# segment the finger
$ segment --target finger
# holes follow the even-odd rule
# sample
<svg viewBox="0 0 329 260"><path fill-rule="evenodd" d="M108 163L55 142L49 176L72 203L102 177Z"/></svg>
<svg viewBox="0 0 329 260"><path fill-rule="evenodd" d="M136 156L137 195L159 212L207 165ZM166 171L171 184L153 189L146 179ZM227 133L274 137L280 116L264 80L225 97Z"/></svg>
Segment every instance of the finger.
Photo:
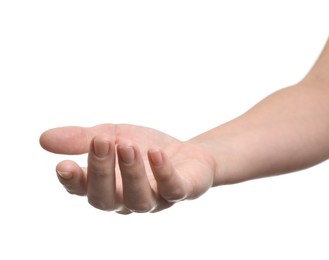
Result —
<svg viewBox="0 0 329 260"><path fill-rule="evenodd" d="M88 152L90 143L94 136L106 133L108 135L114 135L115 131L115 126L111 124L104 124L91 127L85 127L71 126L55 128L48 130L41 134L39 141L41 146L46 150L50 152L61 154L80 154Z"/></svg>
<svg viewBox="0 0 329 260"><path fill-rule="evenodd" d="M190 184L189 186L187 180L178 175L175 171L169 160L165 154L161 150L157 149L150 149L148 152L149 161L155 178L157 182L157 186L159 194L166 200L170 202L175 202L180 201L185 199L192 193Z"/></svg>
<svg viewBox="0 0 329 260"><path fill-rule="evenodd" d="M117 147L118 152L119 164L121 172L123 189L123 199L125 207L129 209L134 212L148 212L152 210L155 206L155 201L153 191L151 187L145 171L143 159L140 152L136 147L129 145L122 144Z"/></svg>
<svg viewBox="0 0 329 260"><path fill-rule="evenodd" d="M116 213L123 215L127 215L132 213L132 211L124 207L125 208L122 208L116 211Z"/></svg>
<svg viewBox="0 0 329 260"><path fill-rule="evenodd" d="M69 193L79 195L86 195L87 188L86 183L86 171L83 169L73 161L66 160L59 163L56 168L57 175L60 182Z"/></svg>
<svg viewBox="0 0 329 260"><path fill-rule="evenodd" d="M87 179L87 194L89 203L93 206L99 209L104 210L116 210L116 189L115 166L115 147L114 143L108 137L104 136L96 136L92 141L90 147L90 151L88 155L88 166L87 170L88 174Z"/></svg>

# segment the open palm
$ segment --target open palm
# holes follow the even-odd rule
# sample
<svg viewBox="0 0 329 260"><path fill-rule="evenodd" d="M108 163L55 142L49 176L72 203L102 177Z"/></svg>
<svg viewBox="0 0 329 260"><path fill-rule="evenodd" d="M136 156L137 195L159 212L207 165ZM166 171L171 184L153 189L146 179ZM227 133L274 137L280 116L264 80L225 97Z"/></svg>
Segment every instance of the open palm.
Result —
<svg viewBox="0 0 329 260"><path fill-rule="evenodd" d="M84 168L79 166L73 161L62 161L57 166L58 179L70 193L80 195L87 195L89 203L95 207L104 210L114 210L120 213L159 211L170 206L175 202L186 199L192 199L199 196L211 187L213 180L214 166L211 158L201 146L188 142L184 142L154 129L134 125L112 124L105 124L87 128L83 127L64 127L52 129L43 133L40 138L40 143L43 148L54 153L74 155L88 153L88 166Z"/></svg>

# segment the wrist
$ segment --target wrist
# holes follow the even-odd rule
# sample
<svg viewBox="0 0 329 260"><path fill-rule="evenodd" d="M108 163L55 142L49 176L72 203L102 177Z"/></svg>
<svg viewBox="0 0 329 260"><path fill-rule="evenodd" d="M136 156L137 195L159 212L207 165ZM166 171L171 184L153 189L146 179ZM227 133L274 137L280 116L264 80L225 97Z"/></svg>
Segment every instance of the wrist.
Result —
<svg viewBox="0 0 329 260"><path fill-rule="evenodd" d="M187 142L196 146L203 151L202 153L206 159L205 160L210 166L212 170L213 179L212 186L216 186L236 183L241 181L236 179L232 171L234 163L232 162L235 160L231 151L229 144L223 141L219 138L206 137L201 135L188 140Z"/></svg>

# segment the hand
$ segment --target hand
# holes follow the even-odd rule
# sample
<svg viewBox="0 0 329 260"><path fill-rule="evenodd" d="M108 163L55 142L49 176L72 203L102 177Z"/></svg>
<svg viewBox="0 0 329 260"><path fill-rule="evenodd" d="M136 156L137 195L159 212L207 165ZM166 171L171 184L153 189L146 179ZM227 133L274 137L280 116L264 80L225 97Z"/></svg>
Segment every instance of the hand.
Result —
<svg viewBox="0 0 329 260"><path fill-rule="evenodd" d="M156 130L140 126L104 124L88 128L71 126L52 129L43 133L40 138L40 143L43 148L54 153L74 155L88 153L88 164L87 168L80 167L73 161L68 160L60 162L56 168L59 180L70 194L87 195L89 203L96 208L125 214L133 212L156 212L169 207L176 202L186 199L193 199L201 195L212 186L215 168L213 160L209 154L199 145L187 142L183 142Z"/></svg>

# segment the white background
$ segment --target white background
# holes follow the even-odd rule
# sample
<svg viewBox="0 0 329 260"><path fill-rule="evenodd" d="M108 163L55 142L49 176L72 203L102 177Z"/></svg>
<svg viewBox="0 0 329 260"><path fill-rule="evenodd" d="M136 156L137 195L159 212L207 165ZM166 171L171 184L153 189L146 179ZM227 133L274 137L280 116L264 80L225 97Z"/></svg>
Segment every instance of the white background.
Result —
<svg viewBox="0 0 329 260"><path fill-rule="evenodd" d="M93 209L83 197L69 195L57 181L54 169L57 162L71 157L51 154L41 149L38 142L39 136L43 131L53 127L68 125L90 126L101 123L131 123L155 128L184 140L236 117L272 92L297 82L306 74L318 56L328 36L329 15L326 1L190 1L74 1L70 0L48 1L28 1L2 0L0 4L0 113L1 117L0 182L0 259L255 259L329 259L329 217L329 163L327 162L301 172L229 186L214 188L197 200L182 202L169 209L156 214L135 214L124 216ZM85 156L75 158L85 165Z"/></svg>

